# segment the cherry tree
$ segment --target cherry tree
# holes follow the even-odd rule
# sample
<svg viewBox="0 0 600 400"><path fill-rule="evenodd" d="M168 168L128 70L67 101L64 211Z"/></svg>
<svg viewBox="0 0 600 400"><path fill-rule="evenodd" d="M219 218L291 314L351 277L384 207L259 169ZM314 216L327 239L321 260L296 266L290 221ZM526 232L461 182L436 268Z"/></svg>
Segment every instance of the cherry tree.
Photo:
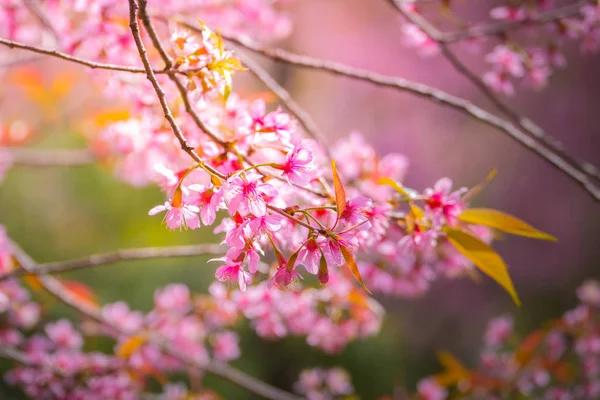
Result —
<svg viewBox="0 0 600 400"><path fill-rule="evenodd" d="M373 295L412 298L426 294L436 279L484 276L497 282L519 307L520 300L503 258L491 248L498 232L554 242L556 238L503 211L471 206L473 199L492 182L496 171L485 171L471 187L456 187L448 176L424 184L421 191L403 184L409 161L402 154L379 154L358 132L331 146L312 118L256 60L256 55L301 68L316 70L410 93L454 110L511 138L566 176L596 200L600 200L600 173L594 166L572 155L540 126L512 108L507 99L522 90L540 89L550 83L553 71L568 64L562 49L578 45L584 56L600 49L600 6L596 0L574 1L518 0L489 10L489 17L475 22L461 19L461 6L450 0L387 0L391 11L403 18L403 42L428 60L444 58L490 100L493 110L425 84L290 52L274 46L293 30L293 18L282 11L287 0L3 0L0 6L1 75L39 59L54 58L76 65L103 88L101 95L107 103L126 104L125 111L80 116L88 149L39 150L28 146L36 127L28 120L0 120L0 178L18 166L65 167L89 164L110 164L115 178L136 187L153 186L164 192L164 202L142 212L171 230L204 229L214 232L222 244L200 243L188 246L122 249L65 261L37 264L2 227L0 231L0 314L0 355L15 362L4 378L32 398L65 399L212 398L219 395L192 383L211 373L266 399L326 399L351 395L350 376L340 368L305 370L294 388L276 388L226 363L242 356L235 327L244 319L262 339L296 336L327 353L341 352L349 342L377 335L386 312ZM596 309L600 295L597 284L589 282L579 290L582 305L546 330L535 332L518 347L509 317L492 322L486 336L481 371L471 371L447 353L439 355L446 372L420 381L415 398L435 400L455 396L492 399L515 394L557 399L598 397ZM192 293L185 284L173 283L155 290L152 310L144 314L125 303L98 304L87 286L55 276L63 272L98 267L119 261L195 256L210 254L215 278L206 294ZM43 290L78 312L80 319L45 321ZM250 74L276 96L278 105L236 90L236 77ZM455 54L455 46L469 46L490 67L476 72ZM48 92L29 81L31 95L48 106L57 101L68 80ZM87 338L100 335L114 340L114 352L109 354L85 349ZM160 391L148 383L151 378L160 381ZM174 379L188 373L187 382Z"/></svg>

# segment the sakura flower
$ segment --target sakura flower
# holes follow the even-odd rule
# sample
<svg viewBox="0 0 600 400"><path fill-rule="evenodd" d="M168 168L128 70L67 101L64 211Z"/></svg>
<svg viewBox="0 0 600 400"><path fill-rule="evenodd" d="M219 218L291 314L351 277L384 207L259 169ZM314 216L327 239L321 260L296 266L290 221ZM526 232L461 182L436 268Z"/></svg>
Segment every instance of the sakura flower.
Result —
<svg viewBox="0 0 600 400"><path fill-rule="evenodd" d="M367 221L368 221L369 217L370 209L372 205L372 200L364 196L357 196L347 201L344 211L341 216L344 221L351 225L355 225L362 224ZM366 227L369 227L369 224L366 224Z"/></svg>
<svg viewBox="0 0 600 400"><path fill-rule="evenodd" d="M306 244L300 251L298 257L297 263L304 266L308 273L315 275L317 274L319 268L322 255L320 248L316 240L311 238Z"/></svg>
<svg viewBox="0 0 600 400"><path fill-rule="evenodd" d="M402 31L404 38L404 43L409 47L416 48L420 55L427 57L435 55L439 53L439 44L425 33L422 29L415 25L411 24L406 24L402 26Z"/></svg>
<svg viewBox="0 0 600 400"><path fill-rule="evenodd" d="M291 183L298 185L303 186L309 183L312 177L314 171L314 167L312 163L313 159L312 153L307 146L306 141L303 141L292 149L286 156L285 162L277 167L282 170L282 175Z"/></svg>
<svg viewBox="0 0 600 400"><path fill-rule="evenodd" d="M301 275L294 269L289 270L284 264L283 266L279 267L275 274L269 281L269 287L276 287L281 289L288 287L293 283L301 279Z"/></svg>
<svg viewBox="0 0 600 400"><path fill-rule="evenodd" d="M499 20L514 21L519 21L523 20L527 17L527 13L523 7L495 7L490 12L490 16L495 19Z"/></svg>
<svg viewBox="0 0 600 400"><path fill-rule="evenodd" d="M212 225L216 217L216 212L218 208L218 204L215 204L212 200L214 193L213 187L208 187L198 184L193 184L187 187L190 190L196 192L198 197L195 203L200 209L200 215L202 222L206 227Z"/></svg>
<svg viewBox="0 0 600 400"><path fill-rule="evenodd" d="M498 72L494 71L490 71L485 73L483 77L483 81L494 91L509 96L513 96L515 92L514 87L512 83L509 79L506 73Z"/></svg>
<svg viewBox="0 0 600 400"><path fill-rule="evenodd" d="M170 284L161 289L157 289L154 296L155 306L158 310L168 311L183 312L187 311L191 305L189 288L183 284Z"/></svg>
<svg viewBox="0 0 600 400"><path fill-rule="evenodd" d="M522 55L505 45L497 45L485 58L486 62L493 64L496 71L501 72L505 72L515 77L522 77L525 73L525 69Z"/></svg>
<svg viewBox="0 0 600 400"><path fill-rule="evenodd" d="M242 212L249 212L258 217L263 217L266 213L266 206L265 197L271 197L276 195L277 191L272 185L260 182L261 176L257 174L248 174L244 177L237 175L227 182L227 187L221 190L226 190L225 195L225 200L228 204L229 212L232 216L238 210Z"/></svg>
<svg viewBox="0 0 600 400"><path fill-rule="evenodd" d="M83 339L80 334L76 331L68 320L60 320L56 322L47 324L45 330L48 337L58 346L69 349L80 349L83 344Z"/></svg>
<svg viewBox="0 0 600 400"><path fill-rule="evenodd" d="M164 219L168 228L173 229L181 228L188 229L186 228L195 229L200 228L200 220L197 213L201 210L196 206L186 204L180 199L178 200L168 201L161 205L155 207L150 210L148 214L151 215L155 215L166 210L166 215Z"/></svg>
<svg viewBox="0 0 600 400"><path fill-rule="evenodd" d="M419 382L417 386L418 392L423 400L444 400L447 398L448 394L447 390L441 386L436 382L434 378L428 378Z"/></svg>
<svg viewBox="0 0 600 400"><path fill-rule="evenodd" d="M435 224L443 224L443 221L439 221L441 216L451 225L455 224L459 215L466 207L460 197L467 191L465 187L451 193L452 181L447 178L442 178L435 183L434 188L429 188L424 191L426 211L432 214L432 219Z"/></svg>
<svg viewBox="0 0 600 400"><path fill-rule="evenodd" d="M222 361L228 361L236 359L240 356L239 341L238 335L233 332L227 331L226 332L218 333L215 338L213 342L213 346L214 354L215 359Z"/></svg>
<svg viewBox="0 0 600 400"><path fill-rule="evenodd" d="M225 264L218 267L215 273L215 278L221 282L237 283L241 291L244 292L246 289L247 285L251 283L252 279L251 275L248 272L244 271L243 266L239 263L234 262L230 262ZM214 259L209 261L215 261L218 259ZM218 260L225 261L225 259L220 259Z"/></svg>
<svg viewBox="0 0 600 400"><path fill-rule="evenodd" d="M511 317L506 316L506 317L497 318L493 320L489 323L486 331L484 340L487 345L493 347L497 347L502 345L507 339L513 330L513 321Z"/></svg>

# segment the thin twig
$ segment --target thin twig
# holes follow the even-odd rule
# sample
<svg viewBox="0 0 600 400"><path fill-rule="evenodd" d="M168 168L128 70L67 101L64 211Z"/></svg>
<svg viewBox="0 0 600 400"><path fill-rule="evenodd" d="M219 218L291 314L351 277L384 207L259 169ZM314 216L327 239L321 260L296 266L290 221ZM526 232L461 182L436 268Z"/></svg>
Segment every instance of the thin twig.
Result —
<svg viewBox="0 0 600 400"><path fill-rule="evenodd" d="M518 21L505 21L478 26L474 26L466 29L453 32L441 33L440 42L452 43L478 37L491 36L503 34L509 31L524 28L533 25L540 25L557 21L561 19L580 14L582 6L591 2L588 0L582 0L582 1L536 15L527 17L526 19Z"/></svg>
<svg viewBox="0 0 600 400"><path fill-rule="evenodd" d="M17 49L24 50L61 59L88 67L94 69L99 69L135 73L145 74L146 70L143 68L131 66L124 66L112 64L96 62L72 56L66 53L55 50L46 49L17 42L2 38L0 38L0 44L12 49ZM165 74L171 71L159 70L154 70L154 74Z"/></svg>
<svg viewBox="0 0 600 400"><path fill-rule="evenodd" d="M69 166L67 167L89 165L98 160L89 150L54 150L44 149L16 148L9 148L2 149L8 153L11 163L16 166L38 167Z"/></svg>
<svg viewBox="0 0 600 400"><path fill-rule="evenodd" d="M201 256L207 254L218 254L223 251L223 248L217 244L201 244L197 245L164 247L155 247L124 249L108 253L90 255L85 257L71 260L46 263L37 265L35 272L36 275L43 274L50 274L68 272L99 266L113 264L122 261L144 260L149 259ZM30 273L23 269L16 269L8 273L0 276L0 282L10 278L19 277Z"/></svg>
<svg viewBox="0 0 600 400"><path fill-rule="evenodd" d="M434 26L418 14L405 11L398 0L387 0L391 5L397 9L399 13L405 17L408 21L417 26L427 35L438 44L442 53L455 69L473 84L502 112L521 128L541 142L552 151L579 170L593 178L600 179L600 171L594 166L587 162L578 160L566 151L564 145L554 138L546 134L543 129L528 118L521 115L513 109L496 95L489 86L472 71L458 58L444 41L444 35Z"/></svg>
<svg viewBox="0 0 600 400"><path fill-rule="evenodd" d="M135 0L129 0L129 25L141 59L145 69L147 78L151 83L155 91L162 109L165 117L179 142L182 149L187 153L199 164L212 174L222 179L226 179L226 176L219 171L204 162L195 151L193 147L189 145L173 116L166 100L165 93L158 82L151 65L143 42L141 36L137 18L137 14L138 6Z"/></svg>
<svg viewBox="0 0 600 400"><path fill-rule="evenodd" d="M221 33L224 38L249 50L277 61L300 67L317 70L368 82L377 86L388 87L408 92L460 111L487 125L504 132L523 146L541 157L582 186L596 201L600 201L600 190L589 178L588 174L575 167L551 150L539 144L536 140L525 133L508 121L489 112L479 107L467 100L421 83L410 81L404 78L385 75L343 64L291 53L282 49L265 47L247 38ZM182 25L191 30L199 30L195 26L181 21Z"/></svg>
<svg viewBox="0 0 600 400"><path fill-rule="evenodd" d="M145 332L148 336L148 341L156 345L163 351L191 368L204 370L243 388L254 394L269 400L299 400L299 398L278 388L273 387L230 366L216 361L202 362L176 349L163 337L156 334ZM142 332L126 331L108 321L95 306L81 301L75 296L58 280L44 273L36 275L44 288L60 301L91 319L119 334L133 336L142 334ZM22 268L32 274L36 274L37 264L17 243L11 242L12 253Z"/></svg>

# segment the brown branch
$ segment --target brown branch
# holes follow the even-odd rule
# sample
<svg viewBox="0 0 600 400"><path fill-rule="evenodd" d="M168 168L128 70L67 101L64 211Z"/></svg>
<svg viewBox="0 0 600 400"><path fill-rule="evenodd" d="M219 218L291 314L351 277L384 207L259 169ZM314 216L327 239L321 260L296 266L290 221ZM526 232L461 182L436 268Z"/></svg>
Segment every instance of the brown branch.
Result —
<svg viewBox="0 0 600 400"><path fill-rule="evenodd" d="M141 59L145 69L147 78L154 88L165 117L179 142L181 147L186 153L206 170L213 175L226 180L226 176L203 161L195 151L193 147L189 145L173 116L166 100L165 93L158 82L151 65L143 42L141 36L137 18L138 5L135 0L129 0L129 25Z"/></svg>
<svg viewBox="0 0 600 400"><path fill-rule="evenodd" d="M433 40L437 42L442 53L455 69L469 80L473 84L502 112L521 128L541 142L552 151L579 170L592 178L600 179L600 173L596 167L587 162L578 160L566 151L564 145L557 140L545 133L544 130L529 119L521 115L510 107L507 103L502 100L472 71L456 56L444 41L444 34L418 14L408 12L403 9L397 0L388 0L398 11L402 15L410 22L418 27Z"/></svg>
<svg viewBox="0 0 600 400"><path fill-rule="evenodd" d="M488 36L500 35L512 30L524 28L533 25L539 25L554 22L560 19L580 14L582 6L591 2L588 0L581 0L579 2L552 10L535 16L531 16L521 21L505 21L479 26L475 26L462 30L451 32L441 34L440 41L446 43L451 43L479 37Z"/></svg>
<svg viewBox="0 0 600 400"><path fill-rule="evenodd" d="M467 100L421 83L415 82L399 77L385 75L343 64L310 57L289 52L282 49L266 47L247 38L221 33L224 38L254 52L277 61L300 67L316 70L364 81L378 86L387 87L407 92L462 112L483 123L507 134L523 146L538 155L582 186L595 200L600 201L600 189L591 181L586 173L575 167L551 150L539 144L536 140L525 133L508 121L493 114L479 107ZM185 22L179 22L189 30L198 30L192 25Z"/></svg>
<svg viewBox="0 0 600 400"><path fill-rule="evenodd" d="M50 274L74 271L104 265L112 264L123 261L141 260L150 259L201 256L207 254L218 254L224 250L217 244L200 244L198 245L163 247L155 247L124 249L113 252L100 254L96 254L72 260L46 263L37 265L35 274ZM16 269L8 273L0 276L0 282L10 278L23 276L30 273L23 269Z"/></svg>
<svg viewBox="0 0 600 400"><path fill-rule="evenodd" d="M174 348L164 337L147 332L124 331L104 318L99 309L90 304L79 301L60 281L46 274L42 273L37 275L40 282L46 290L60 301L91 319L119 334L134 336L147 333L149 342L158 346L163 351L191 368L204 370L246 389L250 392L266 399L275 400L298 400L300 398L267 384L229 366L215 361L204 363ZM22 249L16 243L11 242L12 253L23 269L32 274L37 274L37 263Z"/></svg>
<svg viewBox="0 0 600 400"><path fill-rule="evenodd" d="M15 166L38 167L69 166L82 166L91 164L98 160L93 154L87 150L57 150L41 149L19 148L9 148L2 149L9 154L10 159Z"/></svg>
<svg viewBox="0 0 600 400"><path fill-rule="evenodd" d="M146 69L132 66L124 66L112 64L96 62L72 56L66 53L55 50L46 49L17 42L1 38L0 39L0 44L12 49L17 49L24 50L61 59L67 61L85 66L94 69L99 69L135 73L146 73ZM163 74L171 71L159 70L154 70L154 74Z"/></svg>

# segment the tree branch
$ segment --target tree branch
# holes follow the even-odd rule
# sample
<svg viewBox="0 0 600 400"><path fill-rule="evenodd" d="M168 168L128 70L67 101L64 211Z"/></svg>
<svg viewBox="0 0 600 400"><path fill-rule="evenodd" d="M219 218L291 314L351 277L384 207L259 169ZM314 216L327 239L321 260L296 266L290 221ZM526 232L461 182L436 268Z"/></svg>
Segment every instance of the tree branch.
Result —
<svg viewBox="0 0 600 400"><path fill-rule="evenodd" d="M551 150L539 144L536 140L525 133L508 121L489 112L479 107L467 100L421 83L414 82L403 78L385 75L339 63L314 58L289 52L282 49L265 47L247 38L221 33L224 38L249 50L277 61L296 66L325 72L368 82L375 85L405 91L457 110L483 123L507 134L523 146L541 157L583 187L596 201L600 201L600 189L590 179L586 173L575 167ZM186 22L179 21L181 25L191 30L199 31L196 27Z"/></svg>
<svg viewBox="0 0 600 400"><path fill-rule="evenodd" d="M593 178L600 179L600 173L596 167L587 162L578 160L566 151L564 145L557 140L545 133L543 129L529 119L521 115L511 108L507 103L502 100L474 73L456 56L444 41L444 34L439 31L424 18L417 14L405 11L398 0L387 0L393 7L411 23L417 26L428 36L438 44L442 53L456 70L470 81L502 112L506 115L523 130L534 137L567 162L571 164L585 174Z"/></svg>
<svg viewBox="0 0 600 400"><path fill-rule="evenodd" d="M206 364L199 361L176 349L163 337L149 332L148 341L160 347L162 351L172 356L181 362L194 369L201 369L213 374L245 389L252 393L269 400L300 400L296 396L269 385L229 366L215 361L210 361ZM63 303L78 311L89 318L103 325L120 334L134 336L139 335L143 332L125 331L106 320L99 310L91 304L81 302L67 290L60 281L44 273L37 274L37 264L28 254L15 243L11 242L12 253L23 269L32 274L37 275L40 282L45 289Z"/></svg>
<svg viewBox="0 0 600 400"><path fill-rule="evenodd" d="M557 21L564 18L580 14L581 7L591 2L588 0L580 0L579 2L552 10L535 16L530 16L526 19L521 21L504 21L480 26L476 26L462 30L441 34L440 41L446 43L451 43L461 41L472 38L487 36L491 36L503 34L509 31L524 28L533 25L539 25Z"/></svg>
<svg viewBox="0 0 600 400"><path fill-rule="evenodd" d="M88 67L94 69L99 69L143 74L147 71L143 68L131 66L124 66L112 64L96 62L72 56L66 53L55 50L46 49L17 42L1 38L0 39L0 44L12 49L18 49L53 57ZM154 74L165 74L171 71L159 70L154 70Z"/></svg>
<svg viewBox="0 0 600 400"><path fill-rule="evenodd" d="M16 148L9 147L2 150L8 153L13 165L18 166L34 167L73 166L82 166L91 164L97 160L95 156L88 150L50 150L44 149Z"/></svg>
<svg viewBox="0 0 600 400"><path fill-rule="evenodd" d="M202 244L198 245L181 246L165 247L155 247L124 249L108 253L90 255L85 257L64 261L53 262L42 264L36 266L35 274L50 274L74 271L104 265L113 264L122 261L142 260L149 259L201 256L207 254L218 254L223 251L222 247L217 244ZM29 274L28 270L20 269L19 268L0 276L0 282L10 278L18 277Z"/></svg>
<svg viewBox="0 0 600 400"><path fill-rule="evenodd" d="M198 164L202 165L205 170L222 179L226 179L226 176L203 161L195 151L193 147L189 145L173 116L165 97L165 93L158 82L151 65L144 45L140 33L137 17L138 5L135 0L129 0L129 25L141 59L145 69L147 78L151 83L155 91L164 114L164 115L172 129L174 134L178 140L182 149L192 157Z"/></svg>

